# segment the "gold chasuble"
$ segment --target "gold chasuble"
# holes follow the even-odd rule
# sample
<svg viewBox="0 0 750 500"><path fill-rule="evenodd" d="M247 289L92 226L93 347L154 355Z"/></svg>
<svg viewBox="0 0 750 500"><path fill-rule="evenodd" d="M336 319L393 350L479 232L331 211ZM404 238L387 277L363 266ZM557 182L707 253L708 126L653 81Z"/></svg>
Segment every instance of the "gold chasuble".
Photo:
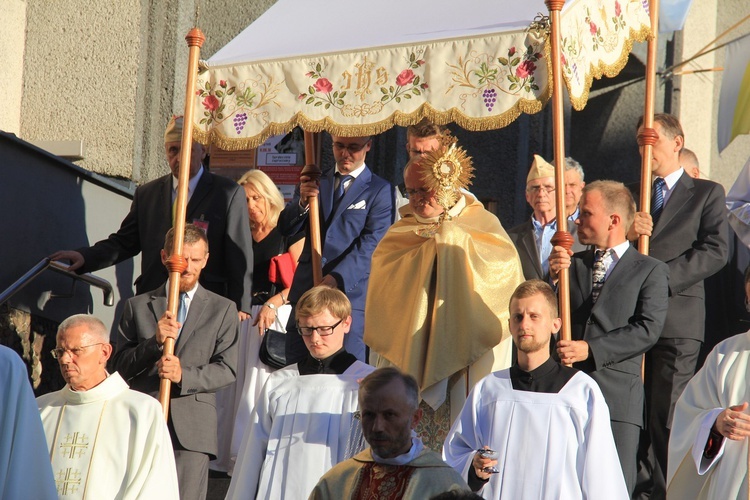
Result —
<svg viewBox="0 0 750 500"><path fill-rule="evenodd" d="M507 324L509 298L523 278L517 251L498 219L470 194L462 192L458 201L443 218L425 219L414 214L410 206L400 208L402 218L391 227L374 251L366 306L364 342L381 358L378 365L391 364L417 378L423 399L436 410L445 400L449 378L460 372L468 376L460 390L451 392L452 413L458 414L471 386L491 371L507 367L510 363L511 342Z"/></svg>

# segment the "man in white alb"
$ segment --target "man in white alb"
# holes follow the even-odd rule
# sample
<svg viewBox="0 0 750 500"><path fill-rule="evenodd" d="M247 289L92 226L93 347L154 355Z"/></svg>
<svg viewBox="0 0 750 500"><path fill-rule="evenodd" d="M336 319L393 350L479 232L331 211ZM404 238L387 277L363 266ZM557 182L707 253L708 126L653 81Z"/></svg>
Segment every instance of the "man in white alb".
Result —
<svg viewBox="0 0 750 500"><path fill-rule="evenodd" d="M629 499L611 429L608 407L598 386L588 375L555 362L549 355L550 336L560 329L561 321L558 316L556 295L548 284L540 280L529 280L518 286L510 299L509 327L518 352L518 362L510 368L492 373L475 386L447 437L443 450L443 458L462 475L473 491L480 491L484 498L515 500L523 498L546 499ZM488 448L497 452L496 458L490 458L478 450ZM495 467L498 472L490 473L489 467Z"/></svg>
<svg viewBox="0 0 750 500"><path fill-rule="evenodd" d="M59 363L63 377L67 383L62 390L41 396L37 400L50 452L51 461L59 496L66 499L154 499L163 500L179 498L177 476L170 438L160 404L148 395L131 390L118 373L108 374L105 366L112 352L107 329L102 322L93 316L80 314L67 319L58 327L57 346L52 352Z"/></svg>
<svg viewBox="0 0 750 500"><path fill-rule="evenodd" d="M295 309L297 328L310 354L304 360L272 373L263 388L240 448L226 499L306 499L321 476L335 465L359 452L365 445L361 427L354 415L358 407L358 381L374 370L344 349L344 340L352 324L351 304L342 291L322 285L310 289L301 296Z"/></svg>

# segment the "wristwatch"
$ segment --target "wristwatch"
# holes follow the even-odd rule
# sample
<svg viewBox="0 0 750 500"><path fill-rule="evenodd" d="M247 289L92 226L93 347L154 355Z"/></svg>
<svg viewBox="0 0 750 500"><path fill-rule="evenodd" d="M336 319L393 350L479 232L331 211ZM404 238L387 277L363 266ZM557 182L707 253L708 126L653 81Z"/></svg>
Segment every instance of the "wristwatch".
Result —
<svg viewBox="0 0 750 500"><path fill-rule="evenodd" d="M272 310L276 311L277 307L273 304L269 302L267 302L263 304L268 307Z"/></svg>

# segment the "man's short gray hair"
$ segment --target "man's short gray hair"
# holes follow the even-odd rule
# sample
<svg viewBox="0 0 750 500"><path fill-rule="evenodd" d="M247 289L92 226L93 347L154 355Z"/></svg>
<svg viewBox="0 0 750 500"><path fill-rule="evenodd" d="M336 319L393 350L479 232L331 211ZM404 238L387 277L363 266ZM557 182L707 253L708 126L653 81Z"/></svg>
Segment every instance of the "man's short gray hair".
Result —
<svg viewBox="0 0 750 500"><path fill-rule="evenodd" d="M571 157L566 157L564 162L566 171L571 170L575 170L579 175L582 182L584 181L584 171L581 165L578 161Z"/></svg>
<svg viewBox="0 0 750 500"><path fill-rule="evenodd" d="M418 383L414 377L401 371L394 367L384 367L375 370L365 377L360 383L359 392L360 398L365 394L370 394L378 390L387 385L394 380L400 380L404 386L405 390L406 401L412 409L416 410L418 408L420 399Z"/></svg>
<svg viewBox="0 0 750 500"><path fill-rule="evenodd" d="M65 319L59 326L57 331L57 335L61 335L71 328L82 325L88 326L88 333L99 338L103 343L110 343L110 339L109 332L103 322L94 316L87 314L76 314Z"/></svg>

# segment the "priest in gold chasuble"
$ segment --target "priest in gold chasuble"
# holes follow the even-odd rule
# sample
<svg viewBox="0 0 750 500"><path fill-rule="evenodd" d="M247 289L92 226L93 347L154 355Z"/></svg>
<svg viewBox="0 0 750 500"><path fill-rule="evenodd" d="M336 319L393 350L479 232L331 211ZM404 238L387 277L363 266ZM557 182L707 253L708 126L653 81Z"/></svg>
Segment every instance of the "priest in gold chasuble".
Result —
<svg viewBox="0 0 750 500"><path fill-rule="evenodd" d="M409 161L404 173L409 205L400 208L401 219L390 228L374 252L365 315L365 342L375 354L370 360L378 366L393 365L415 377L420 386L424 415L417 432L427 445L438 451L453 421L460 411L471 387L489 373L510 366L512 342L507 327L509 297L517 285L523 281L521 266L515 247L497 218L466 190L473 175L471 160L450 136L437 149Z"/></svg>

